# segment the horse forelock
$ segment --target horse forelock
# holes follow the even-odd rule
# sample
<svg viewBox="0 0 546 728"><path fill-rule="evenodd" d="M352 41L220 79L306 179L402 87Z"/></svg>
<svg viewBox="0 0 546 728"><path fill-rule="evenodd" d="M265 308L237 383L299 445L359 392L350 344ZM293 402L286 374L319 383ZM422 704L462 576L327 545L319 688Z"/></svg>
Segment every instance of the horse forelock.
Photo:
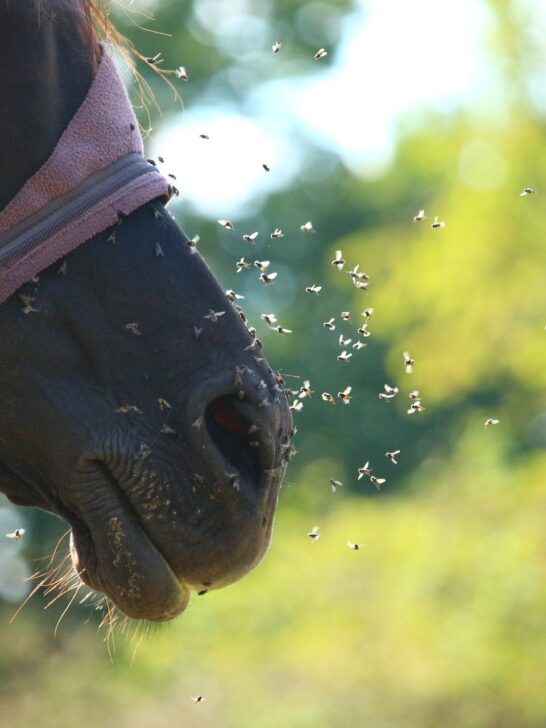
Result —
<svg viewBox="0 0 546 728"><path fill-rule="evenodd" d="M82 31L84 35L83 39L93 50L93 59L94 71L100 61L101 55L100 43L105 42L111 44L128 66L132 74L138 88L141 105L147 110L150 104L156 105L159 110L153 90L137 69L137 60L146 62L146 58L137 50L132 41L117 29L110 19L112 5L119 5L127 16L128 8L119 0L72 0L80 5L85 17L84 27ZM169 79L169 74L174 72L165 70L156 65L145 64L171 88L177 101L182 101L178 92ZM48 0L33 0L37 12L43 10ZM142 14L148 19L153 19L152 14L146 12Z"/></svg>
<svg viewBox="0 0 546 728"><path fill-rule="evenodd" d="M82 22L78 25L83 44L92 49L94 71L101 56L100 43L103 39L111 44L122 53L123 38L114 28L109 18L110 10L110 3L103 0L70 0L74 11L81 10ZM34 9L38 16L47 9L48 0L33 0Z"/></svg>

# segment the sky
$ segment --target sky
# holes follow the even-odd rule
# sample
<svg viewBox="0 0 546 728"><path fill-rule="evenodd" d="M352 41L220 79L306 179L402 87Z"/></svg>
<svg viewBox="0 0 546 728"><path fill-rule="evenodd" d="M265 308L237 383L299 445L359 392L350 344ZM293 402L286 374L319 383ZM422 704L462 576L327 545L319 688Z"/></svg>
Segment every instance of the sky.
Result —
<svg viewBox="0 0 546 728"><path fill-rule="evenodd" d="M446 111L480 102L485 92L491 102L500 90L484 49L492 21L482 0L366 0L361 0L353 12L332 22L341 23L340 41L327 49L332 61L327 65L317 61L314 74L267 81L253 89L241 106L214 103L209 96L204 103L194 103L175 124L165 125L152 138L152 154L169 149L169 166L176 175L186 203L199 214L226 217L250 212L270 192L289 183L300 168L302 160L297 139L302 134L314 144L335 151L350 170L366 176L381 175L393 157L398 122L427 109ZM250 17L258 21L251 29L256 44L264 42L264 53L271 53L264 20L248 14L254 0L235 0L229 4L229 14L218 0L200 0L194 22L217 34L227 53L244 29L248 32ZM275 59L281 64L287 51L284 46ZM263 163L271 167L271 174L264 172ZM198 136L203 132L210 137L206 141ZM191 61L186 66L191 80ZM226 19L218 18L225 11Z"/></svg>

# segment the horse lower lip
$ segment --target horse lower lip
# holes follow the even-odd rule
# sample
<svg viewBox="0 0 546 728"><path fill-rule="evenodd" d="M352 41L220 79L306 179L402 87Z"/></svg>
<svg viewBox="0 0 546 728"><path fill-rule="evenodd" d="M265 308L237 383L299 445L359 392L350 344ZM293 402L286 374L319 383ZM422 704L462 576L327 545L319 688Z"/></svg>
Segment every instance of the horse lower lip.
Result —
<svg viewBox="0 0 546 728"><path fill-rule="evenodd" d="M162 557L148 558L148 566L142 569L143 557L143 550L152 546L146 537L142 538L143 543L137 556L133 550L136 563L128 570L121 569L115 564L116 556L111 561L101 556L104 551L100 538L93 538L93 549L96 560L94 567L89 568L89 561L82 559L76 541L71 546L72 559L82 581L96 591L103 593L129 617L157 621L164 621L174 618L185 609L189 601L189 589L178 581L170 568Z"/></svg>
<svg viewBox="0 0 546 728"><path fill-rule="evenodd" d="M164 621L174 617L185 609L189 601L190 590L179 581L168 562L143 528L135 511L111 476L106 477L101 468L95 468L98 473L92 484L94 489L103 491L98 497L109 503L108 516L89 507L83 511L82 517L85 528L73 528L71 548L75 566L84 582L96 590L105 593L127 616L155 621Z"/></svg>

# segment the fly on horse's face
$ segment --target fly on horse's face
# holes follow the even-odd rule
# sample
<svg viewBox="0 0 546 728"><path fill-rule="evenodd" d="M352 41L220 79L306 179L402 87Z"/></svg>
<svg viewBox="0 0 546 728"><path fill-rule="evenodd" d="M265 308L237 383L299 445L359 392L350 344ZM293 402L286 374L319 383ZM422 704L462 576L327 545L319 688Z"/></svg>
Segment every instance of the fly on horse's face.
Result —
<svg viewBox="0 0 546 728"><path fill-rule="evenodd" d="M267 549L292 426L286 400L261 353L204 261L159 201L151 201L120 220L120 224L99 234L41 273L37 283L30 281L0 305L0 487L17 504L38 506L65 518L72 528L71 549L75 567L86 584L106 595L129 616L167 621L186 608L191 590L208 591L233 582L256 565ZM17 86L2 75L14 73L6 60L31 26L30 14L20 37L2 38L6 10L0 6L0 94L13 93L11 106L17 114ZM32 170L32 137L26 134L51 107L39 105L40 91L37 83L35 112L25 106L18 121L21 132L17 139L24 161ZM71 18L60 13L55 24L44 21L35 32L51 34L43 48L54 48L58 57L73 51L59 25ZM46 65L50 56L37 54L35 61L45 73L58 74L63 64ZM60 88L68 87L78 66L67 64ZM37 145L34 164L37 169L51 151ZM17 182L11 191L0 186L0 198L10 199L20 189ZM33 1L21 0L21 6L34 13ZM69 103L65 109L65 125L74 113ZM5 138L1 125L14 123L0 119L0 140ZM25 81L32 85L31 64ZM63 107L53 105L62 116Z"/></svg>

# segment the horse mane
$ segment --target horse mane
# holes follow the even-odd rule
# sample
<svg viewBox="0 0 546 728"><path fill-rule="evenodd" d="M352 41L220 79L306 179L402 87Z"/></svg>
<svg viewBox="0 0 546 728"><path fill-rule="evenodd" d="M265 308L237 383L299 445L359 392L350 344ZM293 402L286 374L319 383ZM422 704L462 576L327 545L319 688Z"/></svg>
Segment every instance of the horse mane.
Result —
<svg viewBox="0 0 546 728"><path fill-rule="evenodd" d="M139 52L131 40L122 33L118 31L110 19L112 4L118 5L136 27L149 32L156 32L138 25L129 14L138 12L148 20L153 20L153 15L147 11L128 10L126 6L119 0L74 0L80 2L85 16L87 40L93 50L92 64L94 72L101 58L100 42L106 42L112 45L122 58L129 68L138 88L139 96L142 106L150 117L148 106L152 103L161 112L152 88L139 71L137 65L139 61L143 62L165 82L172 90L176 100L182 102L180 95L167 76L175 72L148 63L145 56ZM44 8L44 0L33 0L36 12L40 13Z"/></svg>

